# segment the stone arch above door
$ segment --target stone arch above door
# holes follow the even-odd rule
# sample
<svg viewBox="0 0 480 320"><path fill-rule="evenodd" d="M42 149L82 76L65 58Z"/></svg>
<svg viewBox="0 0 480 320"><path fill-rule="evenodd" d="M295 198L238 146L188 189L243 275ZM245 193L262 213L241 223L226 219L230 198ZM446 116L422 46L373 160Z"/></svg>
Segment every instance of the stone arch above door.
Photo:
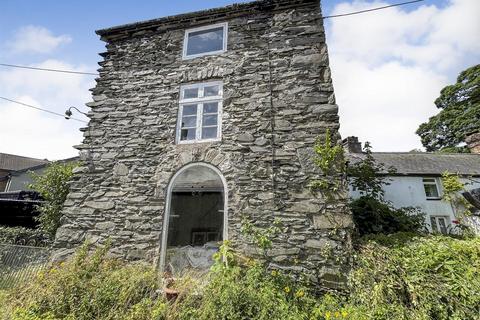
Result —
<svg viewBox="0 0 480 320"><path fill-rule="evenodd" d="M160 163L157 168L154 179L156 180L156 189L155 196L160 199L165 199L168 185L174 174L183 168L183 167L192 163L205 163L213 166L219 170L226 179L230 191L233 187L228 184L230 174L233 168L229 157L224 153L219 150L212 148L208 145L203 146L192 145L175 146L177 147L175 154L168 158L172 159L171 163L167 166L164 162Z"/></svg>

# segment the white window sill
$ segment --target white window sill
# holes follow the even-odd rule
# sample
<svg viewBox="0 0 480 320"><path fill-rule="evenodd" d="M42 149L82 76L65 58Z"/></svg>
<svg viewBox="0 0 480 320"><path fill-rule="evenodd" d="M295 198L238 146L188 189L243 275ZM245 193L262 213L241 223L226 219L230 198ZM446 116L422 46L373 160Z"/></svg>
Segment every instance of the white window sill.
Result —
<svg viewBox="0 0 480 320"><path fill-rule="evenodd" d="M197 144L208 143L221 142L221 138L216 138L214 139L197 140L193 140L179 141L175 144L179 145L190 145Z"/></svg>
<svg viewBox="0 0 480 320"><path fill-rule="evenodd" d="M215 51L198 54L186 56L182 56L182 60L190 60L201 57L206 56L218 55L222 54L226 52L226 50L218 50L220 51Z"/></svg>

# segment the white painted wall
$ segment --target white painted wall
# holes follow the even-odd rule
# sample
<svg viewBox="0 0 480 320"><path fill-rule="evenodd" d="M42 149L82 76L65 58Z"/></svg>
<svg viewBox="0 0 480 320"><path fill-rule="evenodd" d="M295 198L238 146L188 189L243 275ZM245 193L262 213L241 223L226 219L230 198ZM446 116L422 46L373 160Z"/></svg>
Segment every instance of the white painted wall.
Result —
<svg viewBox="0 0 480 320"><path fill-rule="evenodd" d="M430 176L390 176L390 185L384 186L385 196L384 195L385 200L390 201L395 208L404 207L419 207L423 212L427 214L426 219L427 225L430 229L430 216L446 216L451 227L453 222L457 220L454 210L450 204L442 200L427 200L423 184L423 178L433 178ZM459 179L466 184L466 190L480 188L480 178L477 178L475 182L467 179ZM362 195L357 191L354 191L351 184L349 188L350 197L354 199L358 198ZM438 189L439 189L440 197L443 193L443 188L441 184L441 176L436 177Z"/></svg>

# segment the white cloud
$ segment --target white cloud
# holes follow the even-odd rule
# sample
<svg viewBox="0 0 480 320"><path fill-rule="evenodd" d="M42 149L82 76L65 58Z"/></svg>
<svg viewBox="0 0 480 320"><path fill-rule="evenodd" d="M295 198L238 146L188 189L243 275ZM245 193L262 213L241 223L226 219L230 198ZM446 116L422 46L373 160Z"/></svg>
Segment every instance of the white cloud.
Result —
<svg viewBox="0 0 480 320"><path fill-rule="evenodd" d="M0 129L0 152L9 153L40 158L59 159L70 157L79 154L72 146L82 143L82 135L78 128L86 126L86 124L70 120L66 120L60 117L2 100L0 100L0 118L2 122ZM68 107L74 106L86 112L85 102L90 101L90 92L87 90L95 85L91 76L73 75L59 73L35 71L19 69L5 69L0 71L0 80L1 96L54 111L63 114ZM67 63L55 60L49 60L40 64L31 66L46 68L64 69L78 71L87 71L87 67L71 65ZM75 117L89 121L86 117L75 112Z"/></svg>
<svg viewBox="0 0 480 320"><path fill-rule="evenodd" d="M364 141L370 141L376 151L407 151L421 146L420 141L415 131L420 124L438 112L433 103L444 86L454 81L457 74L472 63L472 56L480 59L480 20L476 18L480 9L480 0L452 0L443 8L423 5L409 12L399 7L360 15L329 20L327 40L337 101L340 107L341 136L357 135ZM337 4L332 14L355 11L389 4L384 2L353 1Z"/></svg>
<svg viewBox="0 0 480 320"><path fill-rule="evenodd" d="M7 45L13 53L50 53L62 44L66 44L72 41L71 37L67 35L54 36L51 31L43 27L39 26L28 25L20 28L15 34L14 40Z"/></svg>

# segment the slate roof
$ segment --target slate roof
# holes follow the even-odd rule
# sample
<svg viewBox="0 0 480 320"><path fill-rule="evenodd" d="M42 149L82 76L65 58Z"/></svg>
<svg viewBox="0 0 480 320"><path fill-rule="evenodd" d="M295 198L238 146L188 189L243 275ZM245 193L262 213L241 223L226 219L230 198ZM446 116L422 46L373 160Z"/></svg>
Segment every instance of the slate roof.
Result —
<svg viewBox="0 0 480 320"><path fill-rule="evenodd" d="M29 168L34 167L48 163L49 161L45 159L38 159L9 154L4 153L0 153L0 170L13 171L23 170Z"/></svg>
<svg viewBox="0 0 480 320"><path fill-rule="evenodd" d="M397 171L396 175L440 175L446 171L460 175L471 176L480 176L480 154L449 154L427 153L406 153L384 152L374 152L372 155L378 163L383 163L387 168L391 166L395 167ZM348 153L348 160L353 163L365 157L364 153Z"/></svg>

